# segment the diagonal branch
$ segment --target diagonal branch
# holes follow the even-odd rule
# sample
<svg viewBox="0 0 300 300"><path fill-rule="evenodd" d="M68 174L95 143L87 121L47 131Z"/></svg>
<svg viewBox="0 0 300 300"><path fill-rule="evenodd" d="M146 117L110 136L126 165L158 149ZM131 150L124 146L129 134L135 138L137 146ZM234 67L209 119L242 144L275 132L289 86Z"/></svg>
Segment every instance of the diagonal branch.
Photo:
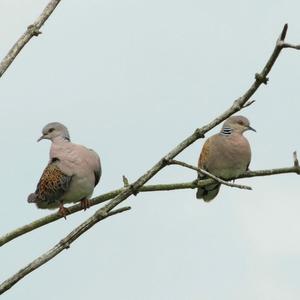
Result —
<svg viewBox="0 0 300 300"><path fill-rule="evenodd" d="M30 41L32 37L37 36L41 34L40 29L55 9L58 4L59 4L61 0L53 0L51 1L50 1L41 14L34 23L28 26L27 29L17 41L9 51L8 53L1 62L0 65L0 77L3 77L2 76L14 60L25 45Z"/></svg>
<svg viewBox="0 0 300 300"><path fill-rule="evenodd" d="M107 214L101 214L96 212L94 215L89 218L64 238L51 249L39 257L34 260L29 264L23 268L14 275L3 282L0 286L0 295L9 289L20 280L27 275L53 258L61 252L66 249L70 248L70 245L85 232L97 223L103 220L108 217L121 213L125 211L130 210L130 207L122 207L124 208L117 209L112 211Z"/></svg>

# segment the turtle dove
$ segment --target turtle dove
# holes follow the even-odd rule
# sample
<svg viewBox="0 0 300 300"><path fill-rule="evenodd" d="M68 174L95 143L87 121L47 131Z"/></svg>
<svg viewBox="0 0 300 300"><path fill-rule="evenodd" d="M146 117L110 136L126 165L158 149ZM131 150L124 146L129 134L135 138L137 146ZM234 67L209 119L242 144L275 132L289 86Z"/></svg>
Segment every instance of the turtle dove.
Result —
<svg viewBox="0 0 300 300"><path fill-rule="evenodd" d="M245 131L250 130L255 131L255 129L251 127L248 118L241 116L230 116L224 123L220 132L207 139L202 149L198 162L198 167L203 169L222 179L228 179L236 177L248 170L251 158L251 149L248 140L242 135ZM220 183L213 183L213 184L203 187L198 188L196 196L198 199L202 199L207 202L210 201L216 197L220 188ZM207 178L204 174L198 173L198 179L202 179Z"/></svg>
<svg viewBox="0 0 300 300"><path fill-rule="evenodd" d="M35 203L38 208L47 209L52 209L59 208L59 212L65 219L67 213L69 213L68 209L64 207L64 204L69 203L81 202L81 206L85 209L90 206L89 200L92 195L94 188L98 183L101 175L101 169L100 158L96 152L81 145L75 144L71 142L68 130L63 124L57 122L53 122L46 125L42 131L42 136L37 140L48 139L52 142L50 150L50 159L37 185L36 191L28 196L28 203Z"/></svg>

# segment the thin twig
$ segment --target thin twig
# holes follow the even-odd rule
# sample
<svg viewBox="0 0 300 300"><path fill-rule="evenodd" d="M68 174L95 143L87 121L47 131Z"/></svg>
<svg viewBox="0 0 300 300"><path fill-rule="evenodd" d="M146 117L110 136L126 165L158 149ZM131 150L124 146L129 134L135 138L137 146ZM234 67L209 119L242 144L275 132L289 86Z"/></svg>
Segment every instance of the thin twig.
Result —
<svg viewBox="0 0 300 300"><path fill-rule="evenodd" d="M9 232L0 237L0 247L20 236L30 232L38 228L58 220L62 218L61 214L55 213L43 217ZM195 181L179 183L159 184L151 185L147 185L140 188L138 192L146 192L165 191L187 189L193 189L206 186L214 182L214 180L210 179L205 179L207 180L202 180L195 183ZM231 180L234 179L263 176L268 176L281 174L294 173L300 174L300 167L295 165L292 167L264 170L248 171L236 178L231 178ZM91 206L97 205L114 198L116 196L124 189L123 188L112 191L91 199ZM67 208L70 212L68 216L82 210L81 204L76 204Z"/></svg>
<svg viewBox="0 0 300 300"><path fill-rule="evenodd" d="M171 160L170 159L169 164L178 165L194 170L203 174L207 176L208 177L213 179L221 184L231 187L233 187L241 189L252 190L252 189L250 186L242 185L231 183L227 181L223 180L212 174L203 169L199 168L183 162L176 160Z"/></svg>
<svg viewBox="0 0 300 300"><path fill-rule="evenodd" d="M51 249L31 262L30 264L20 270L14 275L3 282L0 286L0 295L9 289L20 280L28 274L47 262L48 261L53 258L61 252L66 249L70 248L70 245L85 232L97 223L108 217L121 213L125 211L130 210L130 207L122 207L124 208L117 209L112 211L107 214L102 214L96 213L75 229L64 238Z"/></svg>
<svg viewBox="0 0 300 300"><path fill-rule="evenodd" d="M0 77L3 77L2 76L14 60L25 45L30 41L32 37L37 36L41 34L40 29L55 9L61 0L53 0L51 1L50 1L41 14L34 23L28 26L27 29L17 41L9 51L8 53L1 62L0 65Z"/></svg>
<svg viewBox="0 0 300 300"><path fill-rule="evenodd" d="M282 46L284 48L292 48L298 50L300 50L300 43L299 45L295 45L287 43L283 43Z"/></svg>
<svg viewBox="0 0 300 300"><path fill-rule="evenodd" d="M124 186L125 187L129 186L129 182L126 176L124 175L123 174L122 178Z"/></svg>
<svg viewBox="0 0 300 300"><path fill-rule="evenodd" d="M244 104L243 107L244 108L245 108L251 105L257 101L255 100L250 100Z"/></svg>
<svg viewBox="0 0 300 300"><path fill-rule="evenodd" d="M294 167L297 168L298 168L299 172L300 170L299 161L298 162L297 153L298 152L294 151L293 154ZM299 173L297 174L300 174L300 172Z"/></svg>

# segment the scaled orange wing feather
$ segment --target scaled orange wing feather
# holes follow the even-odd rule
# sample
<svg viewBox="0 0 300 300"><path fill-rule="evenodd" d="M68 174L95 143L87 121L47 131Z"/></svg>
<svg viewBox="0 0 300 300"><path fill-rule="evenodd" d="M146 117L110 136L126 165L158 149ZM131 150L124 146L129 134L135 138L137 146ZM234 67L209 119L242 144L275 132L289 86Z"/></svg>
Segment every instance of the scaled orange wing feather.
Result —
<svg viewBox="0 0 300 300"><path fill-rule="evenodd" d="M56 201L66 192L69 187L72 177L67 175L63 173L55 163L50 163L45 169L43 173L37 186L35 193L36 198L36 202L45 201L51 203Z"/></svg>
<svg viewBox="0 0 300 300"><path fill-rule="evenodd" d="M207 139L204 145L203 146L198 162L198 167L204 169L206 169L206 162L209 154L210 148L210 139Z"/></svg>

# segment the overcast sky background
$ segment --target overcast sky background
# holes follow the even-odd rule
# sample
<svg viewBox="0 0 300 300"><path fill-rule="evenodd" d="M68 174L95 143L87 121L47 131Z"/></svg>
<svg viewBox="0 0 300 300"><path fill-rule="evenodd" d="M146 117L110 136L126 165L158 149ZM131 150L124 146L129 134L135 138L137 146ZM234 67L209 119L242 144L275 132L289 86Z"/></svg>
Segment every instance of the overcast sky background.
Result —
<svg viewBox="0 0 300 300"><path fill-rule="evenodd" d="M0 112L1 144L1 187L0 235L50 213L27 203L27 195L33 191L48 160L49 142L35 143L44 125L52 121L60 121L68 127L73 141L89 146L98 152L102 158L103 174L94 196L122 186L123 173L133 182L165 154L195 130L222 112L252 84L255 73L262 69L285 22L289 23L288 42L300 43L299 1L208 1L140 0L84 1L74 0L61 2L42 30L43 34L33 40L25 47L0 81L1 108ZM291 174L260 178L246 179L237 181L252 186L253 192L223 187L218 197L208 205L196 199L194 190L140 194L123 203L132 206L132 210L101 222L81 237L70 248L25 278L2 296L4 300L27 299L35 300L80 299L173 300L300 299L300 226L299 177ZM275 168L292 165L292 152L300 147L299 97L300 53L288 48L280 56L270 75L270 82L255 94L256 103L242 112L251 122L257 133L245 133L252 146L253 157L250 169ZM93 213L96 207L87 211L73 215L16 239L0 249L0 278L1 282L50 248ZM0 57L4 56L12 45L40 13L48 0L0 0ZM167 183L189 181L196 178L195 172L174 166L161 172L151 183ZM185 150L178 158L192 164L196 164L203 139ZM208 135L218 132L218 127Z"/></svg>

